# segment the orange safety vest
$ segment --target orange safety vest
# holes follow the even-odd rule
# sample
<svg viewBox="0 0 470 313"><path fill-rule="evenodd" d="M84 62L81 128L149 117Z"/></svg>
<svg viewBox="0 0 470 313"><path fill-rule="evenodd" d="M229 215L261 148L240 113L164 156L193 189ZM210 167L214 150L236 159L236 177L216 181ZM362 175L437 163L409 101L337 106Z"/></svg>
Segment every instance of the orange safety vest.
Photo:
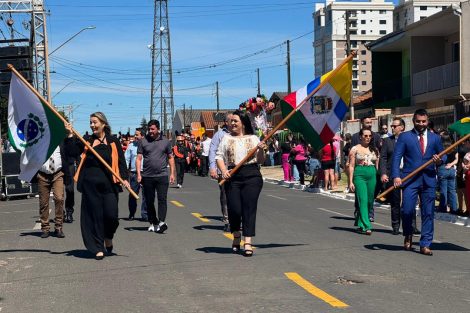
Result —
<svg viewBox="0 0 470 313"><path fill-rule="evenodd" d="M173 148L173 152L177 158L184 158L184 154L180 153L178 150L178 148L176 144Z"/></svg>
<svg viewBox="0 0 470 313"><path fill-rule="evenodd" d="M111 157L112 163L111 167L116 174L120 176L118 163L119 159L117 148L115 143L113 141L110 145L111 147L112 153ZM78 182L79 175L83 164L86 158L87 154L88 147L86 146L85 145L84 151L81 156L81 160L76 172L75 176L73 178L75 182ZM120 181L113 174L113 182L115 183L119 183Z"/></svg>

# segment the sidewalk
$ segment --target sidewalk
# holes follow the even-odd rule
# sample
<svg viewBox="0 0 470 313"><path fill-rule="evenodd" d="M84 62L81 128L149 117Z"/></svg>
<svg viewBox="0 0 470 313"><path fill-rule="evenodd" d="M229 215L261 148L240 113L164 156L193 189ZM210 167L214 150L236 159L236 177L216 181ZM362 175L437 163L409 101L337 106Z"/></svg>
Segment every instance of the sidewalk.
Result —
<svg viewBox="0 0 470 313"><path fill-rule="evenodd" d="M300 190L313 193L319 193L328 197L354 202L355 198L354 193L345 193L341 191L337 191L333 192L321 190L320 188L308 188L307 186L303 186L298 183L287 183L283 181L283 171L280 166L268 167L262 166L261 171L265 182L283 186L287 188ZM435 220L445 221L460 226L470 227L470 218L455 215L448 213L435 212ZM343 173L342 179L338 184L339 190L345 190L345 183L346 177ZM374 207L385 209L389 209L389 205L386 205L375 202Z"/></svg>

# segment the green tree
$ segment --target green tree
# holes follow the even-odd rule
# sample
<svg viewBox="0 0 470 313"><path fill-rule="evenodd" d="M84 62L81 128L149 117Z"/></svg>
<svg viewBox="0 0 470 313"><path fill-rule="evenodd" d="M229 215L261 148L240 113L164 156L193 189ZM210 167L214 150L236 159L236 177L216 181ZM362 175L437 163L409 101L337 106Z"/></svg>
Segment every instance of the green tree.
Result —
<svg viewBox="0 0 470 313"><path fill-rule="evenodd" d="M144 131L144 133L146 133L147 125L147 121L145 117L146 116L143 116L141 121L140 126Z"/></svg>

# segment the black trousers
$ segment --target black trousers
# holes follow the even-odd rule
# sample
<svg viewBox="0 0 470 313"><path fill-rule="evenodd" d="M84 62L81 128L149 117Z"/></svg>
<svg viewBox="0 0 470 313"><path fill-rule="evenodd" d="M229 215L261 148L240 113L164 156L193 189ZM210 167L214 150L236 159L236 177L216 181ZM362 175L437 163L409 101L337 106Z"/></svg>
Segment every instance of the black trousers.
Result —
<svg viewBox="0 0 470 313"><path fill-rule="evenodd" d="M201 176L207 176L208 174L208 156L201 156Z"/></svg>
<svg viewBox="0 0 470 313"><path fill-rule="evenodd" d="M305 168L306 160L298 161L300 160L294 160L293 162L296 166L299 173L300 184L303 185L304 185L305 177Z"/></svg>
<svg viewBox="0 0 470 313"><path fill-rule="evenodd" d="M184 159L175 158L175 164L177 175L177 184L178 184L182 185L183 183L185 170L186 164L186 159L182 158Z"/></svg>
<svg viewBox="0 0 470 313"><path fill-rule="evenodd" d="M256 217L258 200L263 184L262 176L257 165L253 165L249 164L241 167L237 173L233 176L224 184L227 198L228 214L231 232L236 232L240 230L241 221L243 221L243 236L255 236Z"/></svg>
<svg viewBox="0 0 470 313"><path fill-rule="evenodd" d="M75 202L74 201L74 183L73 179L72 179L75 174L75 166L76 165L72 164L67 166L69 170L70 176L71 178L66 182L65 187L65 210L67 214L73 214Z"/></svg>
<svg viewBox="0 0 470 313"><path fill-rule="evenodd" d="M156 225L160 222L164 222L166 218L167 212L167 196L169 185L169 180L168 176L163 176L161 177L142 177L143 190L147 207L148 221L152 224ZM155 192L157 193L158 207L158 218L157 216L155 206Z"/></svg>

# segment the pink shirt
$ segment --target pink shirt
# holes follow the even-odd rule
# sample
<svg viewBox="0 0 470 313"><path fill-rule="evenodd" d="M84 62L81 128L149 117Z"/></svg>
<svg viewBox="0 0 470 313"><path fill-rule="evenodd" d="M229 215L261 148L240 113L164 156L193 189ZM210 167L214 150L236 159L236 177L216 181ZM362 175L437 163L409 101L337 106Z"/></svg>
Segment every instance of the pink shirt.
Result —
<svg viewBox="0 0 470 313"><path fill-rule="evenodd" d="M299 161L303 161L307 159L306 154L305 148L303 145L299 144L298 145L297 144L293 150L295 151L295 156L294 160Z"/></svg>

